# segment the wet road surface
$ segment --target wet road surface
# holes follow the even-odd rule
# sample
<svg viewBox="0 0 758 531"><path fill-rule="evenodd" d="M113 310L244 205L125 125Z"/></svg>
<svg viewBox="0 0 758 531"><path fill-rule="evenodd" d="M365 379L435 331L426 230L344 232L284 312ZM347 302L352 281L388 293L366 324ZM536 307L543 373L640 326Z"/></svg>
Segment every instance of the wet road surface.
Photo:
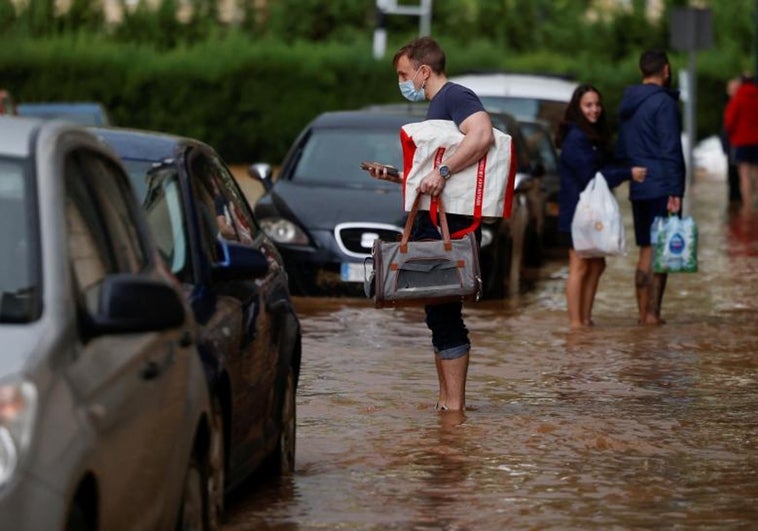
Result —
<svg viewBox="0 0 758 531"><path fill-rule="evenodd" d="M758 216L729 217L725 207L725 183L704 181L695 185L691 211L699 226L699 273L670 275L663 307L664 327L638 327L632 282L636 257L626 190L617 192L627 223L629 256L609 259L596 302L593 328L573 332L568 330L563 291L566 260L552 260L542 268L536 288L518 297L469 305L464 311L473 344L465 415L434 412L437 387L429 336L421 309L381 310L357 299L296 299L303 326L303 364L298 397L298 437L295 475L280 481L252 481L231 498L225 530L272 529L406 529L429 530L490 529L756 529L758 521Z"/></svg>

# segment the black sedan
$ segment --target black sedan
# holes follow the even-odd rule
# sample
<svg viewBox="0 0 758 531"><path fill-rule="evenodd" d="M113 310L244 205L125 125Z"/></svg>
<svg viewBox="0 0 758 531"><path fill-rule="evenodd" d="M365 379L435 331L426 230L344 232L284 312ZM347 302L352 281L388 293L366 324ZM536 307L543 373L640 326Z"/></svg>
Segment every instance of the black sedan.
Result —
<svg viewBox="0 0 758 531"><path fill-rule="evenodd" d="M294 467L296 414L295 401L301 358L301 332L299 322L290 300L286 275L278 251L259 226L237 183L220 157L211 147L196 140L150 132L100 128L93 131L121 157L146 212L149 225L164 261L181 284L194 312L198 327L198 346L211 390L214 421L211 453L213 476L208 483L208 494L213 501L215 524L221 519L225 493L263 464L276 473L289 473Z"/></svg>
<svg viewBox="0 0 758 531"><path fill-rule="evenodd" d="M423 106L391 105L356 111L328 112L320 115L302 131L286 156L275 180L266 164L256 164L251 167L251 175L261 180L266 192L255 205L255 214L262 227L276 243L285 261L293 293L308 295L360 295L374 239L395 240L402 231L406 215L402 208L401 189L397 184L373 179L360 167L361 161L376 161L402 168L402 155L399 137L400 128L407 123L424 120ZM529 158L516 121L508 115L493 115L493 124L514 136L519 167L513 213L511 220L483 223L481 253L485 298L500 297L519 288L524 234L532 216L525 211L528 206L524 193L539 194L541 189L528 164Z"/></svg>

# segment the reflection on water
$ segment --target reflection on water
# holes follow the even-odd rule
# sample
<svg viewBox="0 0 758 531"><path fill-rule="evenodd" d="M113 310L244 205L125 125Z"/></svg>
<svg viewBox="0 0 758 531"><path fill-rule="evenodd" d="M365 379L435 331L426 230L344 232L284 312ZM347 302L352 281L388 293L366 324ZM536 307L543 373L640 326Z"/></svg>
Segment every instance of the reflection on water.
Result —
<svg viewBox="0 0 758 531"><path fill-rule="evenodd" d="M647 528L656 527L746 529L758 526L758 325L757 308L758 226L757 218L729 216L718 199L726 197L723 183L697 183L692 213L699 225L699 273L670 275L662 312L669 322L661 327L637 327L633 291L634 247L626 258L610 259L597 298L594 329L568 330L563 293L565 260L548 263L535 290L516 299L472 305L465 310L473 344L467 397L472 409L464 414L438 413L433 410L437 384L429 338L420 309L377 310L361 299L300 299L295 302L304 326L304 357L298 400L298 441L296 473L291 479L248 486L231 501L227 530L364 528L368 529ZM621 202L632 235L627 200Z"/></svg>

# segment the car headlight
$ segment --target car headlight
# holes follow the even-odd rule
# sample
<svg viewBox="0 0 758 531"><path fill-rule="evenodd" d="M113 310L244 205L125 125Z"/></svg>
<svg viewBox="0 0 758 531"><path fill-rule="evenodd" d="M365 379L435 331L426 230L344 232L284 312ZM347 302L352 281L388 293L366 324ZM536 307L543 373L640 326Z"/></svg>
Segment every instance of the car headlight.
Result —
<svg viewBox="0 0 758 531"><path fill-rule="evenodd" d="M283 218L262 218L259 222L266 235L277 243L293 245L308 245L309 241L307 236L295 223Z"/></svg>
<svg viewBox="0 0 758 531"><path fill-rule="evenodd" d="M0 383L0 486L7 482L14 472L22 454L28 447L34 422L37 405L37 394L36 387L29 381L6 381Z"/></svg>

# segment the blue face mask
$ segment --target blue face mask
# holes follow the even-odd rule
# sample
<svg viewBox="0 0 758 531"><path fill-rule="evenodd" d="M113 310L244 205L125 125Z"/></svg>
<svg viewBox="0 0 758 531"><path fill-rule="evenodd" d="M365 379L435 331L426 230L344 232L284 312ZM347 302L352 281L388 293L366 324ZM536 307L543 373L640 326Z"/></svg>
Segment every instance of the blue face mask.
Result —
<svg viewBox="0 0 758 531"><path fill-rule="evenodd" d="M413 77L409 80L399 83L399 88L402 95L408 100L412 102L420 102L425 100L425 93L423 87L416 89L413 82L421 67L419 67Z"/></svg>

